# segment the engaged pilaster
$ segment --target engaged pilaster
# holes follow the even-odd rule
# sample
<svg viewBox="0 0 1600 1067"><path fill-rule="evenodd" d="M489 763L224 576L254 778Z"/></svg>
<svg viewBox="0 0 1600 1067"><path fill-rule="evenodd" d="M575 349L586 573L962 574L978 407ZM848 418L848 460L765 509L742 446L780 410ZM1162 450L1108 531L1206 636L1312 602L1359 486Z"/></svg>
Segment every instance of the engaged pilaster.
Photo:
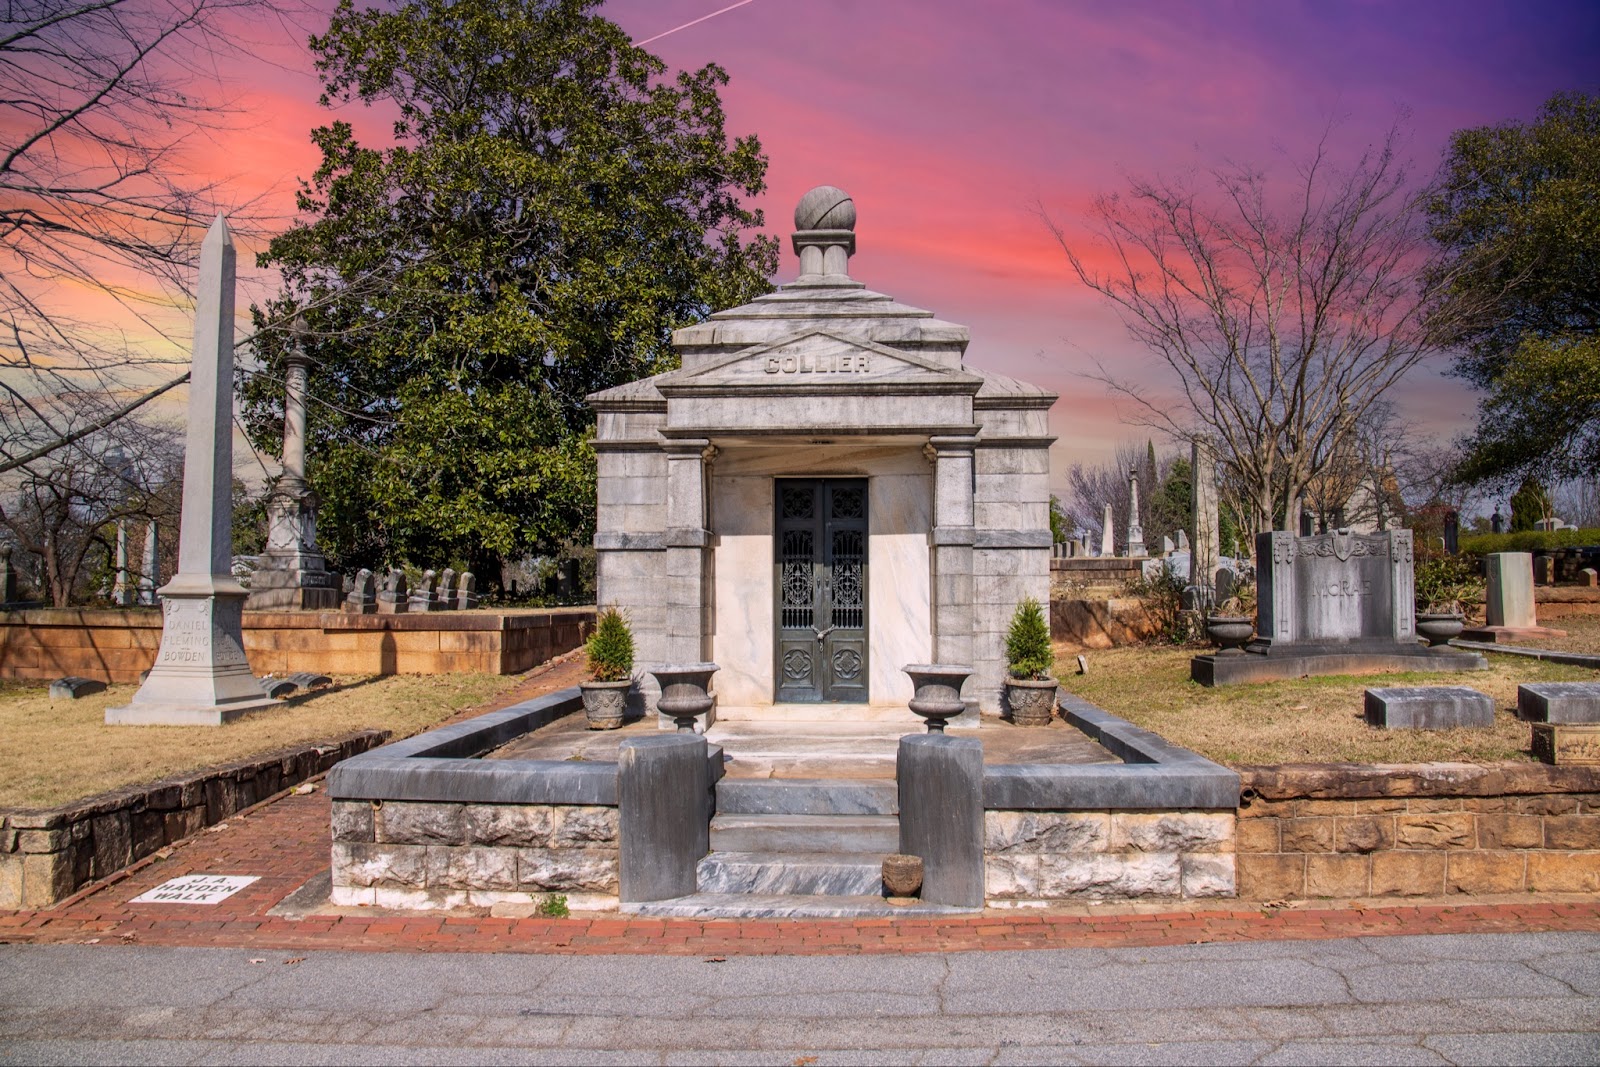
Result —
<svg viewBox="0 0 1600 1067"><path fill-rule="evenodd" d="M935 663L973 663L974 613L973 548L977 537L974 522L974 462L975 436L933 436L929 441L934 470L934 517L931 546L933 576L932 653Z"/></svg>

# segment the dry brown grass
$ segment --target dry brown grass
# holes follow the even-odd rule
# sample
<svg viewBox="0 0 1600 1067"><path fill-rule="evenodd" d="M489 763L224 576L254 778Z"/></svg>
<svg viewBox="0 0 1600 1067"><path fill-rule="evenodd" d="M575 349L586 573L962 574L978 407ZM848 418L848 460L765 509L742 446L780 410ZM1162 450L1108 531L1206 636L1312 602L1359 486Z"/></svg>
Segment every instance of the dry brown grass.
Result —
<svg viewBox="0 0 1600 1067"><path fill-rule="evenodd" d="M1547 638L1532 642L1521 643L1549 649L1600 655L1600 615L1572 615L1562 617L1540 618L1539 624L1568 632L1566 638Z"/></svg>
<svg viewBox="0 0 1600 1067"><path fill-rule="evenodd" d="M1230 766L1308 762L1400 763L1444 761L1486 762L1529 760L1530 728L1512 715L1517 684L1543 681L1594 680L1594 671L1490 654L1490 670L1457 674L1410 673L1316 678L1207 689L1189 680L1189 659L1199 650L1167 647L1139 647L1088 653L1089 674L1077 676L1072 652L1058 650L1058 674L1065 689L1174 742ZM1363 691L1370 686L1466 685L1489 694L1498 705L1494 727L1486 730L1388 731L1367 726L1362 717Z"/></svg>
<svg viewBox="0 0 1600 1067"><path fill-rule="evenodd" d="M0 807L45 808L125 785L156 780L181 772L224 763L300 742L325 739L367 728L388 729L398 738L425 729L464 709L485 702L520 682L519 676L455 674L337 679L335 688L304 694L221 727L105 726L105 708L129 702L137 687L123 684L83 699L51 701L45 686L8 684L0 689Z"/></svg>

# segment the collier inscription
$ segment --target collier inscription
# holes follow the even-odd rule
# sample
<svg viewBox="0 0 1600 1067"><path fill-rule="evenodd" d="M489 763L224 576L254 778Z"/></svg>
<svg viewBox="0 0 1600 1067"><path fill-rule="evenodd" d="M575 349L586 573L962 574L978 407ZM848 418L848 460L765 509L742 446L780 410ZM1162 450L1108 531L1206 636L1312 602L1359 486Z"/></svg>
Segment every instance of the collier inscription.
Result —
<svg viewBox="0 0 1600 1067"><path fill-rule="evenodd" d="M870 368L869 354L863 353L850 353L772 357L765 358L765 374L852 373L867 373Z"/></svg>

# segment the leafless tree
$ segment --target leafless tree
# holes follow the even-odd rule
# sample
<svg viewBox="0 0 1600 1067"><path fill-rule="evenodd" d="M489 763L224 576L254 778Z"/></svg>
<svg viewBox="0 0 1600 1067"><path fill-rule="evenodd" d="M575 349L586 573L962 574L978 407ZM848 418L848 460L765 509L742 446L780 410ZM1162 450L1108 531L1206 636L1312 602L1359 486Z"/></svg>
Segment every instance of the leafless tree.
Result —
<svg viewBox="0 0 1600 1067"><path fill-rule="evenodd" d="M8 538L19 550L12 559L56 608L93 596L93 575L109 575L114 563L116 524L125 521L136 531L154 519L165 532L169 551L176 534L181 499L183 444L174 430L133 416L54 452L50 457L30 463L15 490L0 496L0 536ZM130 544L130 571L136 581L143 537Z"/></svg>
<svg viewBox="0 0 1600 1067"><path fill-rule="evenodd" d="M1062 503L1070 524L1087 532L1090 545L1098 549L1104 525L1104 506L1112 504L1114 533L1118 552L1125 550L1131 493L1129 477L1131 471L1138 470L1140 481L1140 517L1147 545L1158 544L1161 536L1176 537L1176 531L1183 526L1182 519L1163 512L1160 488L1171 473L1176 456L1158 454L1152 469L1149 444L1124 442L1118 445L1111 462L1098 464L1075 463L1068 469L1067 496Z"/></svg>
<svg viewBox="0 0 1600 1067"><path fill-rule="evenodd" d="M52 451L88 438L186 380L184 346L166 335L165 310L187 299L199 242L218 210L228 210L236 232L251 232L249 206L228 202L225 188L190 171L184 153L193 141L228 127L236 117L220 86L218 66L251 46L238 34L297 13L296 0L8 0L0 9L0 314L0 474L26 467Z"/></svg>
<svg viewBox="0 0 1600 1067"><path fill-rule="evenodd" d="M1449 284L1447 278L1424 279L1425 242L1417 192L1397 152L1395 131L1346 170L1333 163L1326 136L1296 175L1293 192L1281 198L1263 170L1234 164L1209 172L1210 188L1201 188L1195 178L1134 180L1128 193L1097 198L1091 227L1114 261L1105 271L1091 266L1088 249L1045 216L1079 280L1119 309L1131 336L1167 363L1183 402L1148 395L1139 385L1101 369L1098 378L1137 403L1143 421L1183 440L1203 434L1217 440L1226 481L1238 487L1244 521L1257 530L1296 524L1308 484L1351 447L1350 437L1370 410L1409 370L1438 349L1434 339L1444 322L1423 322L1431 285Z"/></svg>

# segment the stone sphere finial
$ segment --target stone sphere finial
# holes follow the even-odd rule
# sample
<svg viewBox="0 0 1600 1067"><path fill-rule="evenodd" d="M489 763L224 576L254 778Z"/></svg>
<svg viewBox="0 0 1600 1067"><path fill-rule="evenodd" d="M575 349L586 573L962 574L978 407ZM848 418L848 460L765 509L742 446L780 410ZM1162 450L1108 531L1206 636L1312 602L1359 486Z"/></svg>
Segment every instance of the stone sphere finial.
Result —
<svg viewBox="0 0 1600 1067"><path fill-rule="evenodd" d="M853 230L856 222L855 206L849 194L835 187L824 185L812 189L801 198L795 210L795 226L798 231L830 230Z"/></svg>

